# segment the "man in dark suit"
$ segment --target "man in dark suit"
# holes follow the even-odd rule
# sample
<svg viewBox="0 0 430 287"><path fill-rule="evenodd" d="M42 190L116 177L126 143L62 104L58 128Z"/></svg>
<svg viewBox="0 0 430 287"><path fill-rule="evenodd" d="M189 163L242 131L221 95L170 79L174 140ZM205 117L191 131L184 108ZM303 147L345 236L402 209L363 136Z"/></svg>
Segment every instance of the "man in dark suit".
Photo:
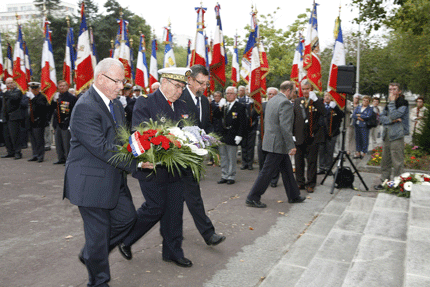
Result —
<svg viewBox="0 0 430 287"><path fill-rule="evenodd" d="M247 122L246 119L246 115L245 106L237 101L237 88L231 86L226 89L226 99L227 103L214 111L214 117L221 118L221 142L225 144L219 147L221 160L221 178L218 182L218 184L234 184L235 182L237 155L237 148L241 141L244 135Z"/></svg>
<svg viewBox="0 0 430 287"><path fill-rule="evenodd" d="M32 157L27 161L32 161L43 162L44 158L45 150L44 144L45 146L44 132L46 124L48 120L49 109L49 105L46 96L40 92L40 88L41 84L38 82L29 82L30 91L26 95L28 99L30 109L28 118L30 130L29 132L32 149Z"/></svg>
<svg viewBox="0 0 430 287"><path fill-rule="evenodd" d="M258 126L258 114L254 107L254 101L246 94L246 90L249 86L245 87L241 85L238 90L238 102L244 105L246 109L246 123L244 131L244 135L242 140L240 144L241 145L242 159L242 163L241 170L253 170L254 154L255 143Z"/></svg>
<svg viewBox="0 0 430 287"><path fill-rule="evenodd" d="M324 97L325 112L324 117L324 134L325 138L323 142L319 145L319 169L318 174L323 174L327 173L330 175L334 174L329 169L333 162L333 156L336 143L340 130L341 123L344 116L344 112L338 107L336 103L332 98L329 92L325 92Z"/></svg>
<svg viewBox="0 0 430 287"><path fill-rule="evenodd" d="M285 81L280 85L280 92L267 103L264 124L265 131L263 141L263 150L267 152L263 168L260 172L246 200L246 204L251 207L264 208L267 206L260 201L261 197L265 192L274 174L280 170L289 203L298 203L302 202L306 199L300 196L300 192L294 177L293 171L289 155L294 155L296 151L292 134L293 116L294 116L293 105L291 101L295 85L293 82Z"/></svg>
<svg viewBox="0 0 430 287"><path fill-rule="evenodd" d="M16 159L22 159L21 147L22 149L22 143L20 137L21 132L21 128L24 122L24 115L21 108L21 104L23 96L22 92L17 88L12 78L7 78L5 82L7 87L7 91L3 93L3 106L2 104L3 114L4 134L4 138L7 151L7 155L2 156L2 158L9 158L13 157Z"/></svg>
<svg viewBox="0 0 430 287"><path fill-rule="evenodd" d="M178 172L169 173L166 166L157 166L155 173L152 165L148 163L143 163L147 165L134 172L132 176L138 179L145 201L137 211L137 220L135 226L119 246L120 253L128 260L132 259L131 245L137 241L159 221L161 234L163 238L162 257L164 261L172 262L182 267L192 267L192 261L184 257L182 246L182 223L184 195L184 185ZM164 121L169 120L176 122L189 116L186 111L186 103L179 99L184 89L190 70L186 68L167 68L159 70L161 77L161 86L157 91L145 97L140 97L136 100L132 120L132 126L135 127L151 119L155 121Z"/></svg>
<svg viewBox="0 0 430 287"><path fill-rule="evenodd" d="M296 179L300 189L306 189L308 193L314 192L317 178L317 167L318 149L319 143L324 142L324 114L325 108L322 99L318 98L315 93L311 90L312 86L307 80L303 80L301 85L303 97L295 99L294 104L294 117L293 134L295 137L297 150L295 155L296 175ZM307 162L307 181L305 181L305 157Z"/></svg>
<svg viewBox="0 0 430 287"><path fill-rule="evenodd" d="M115 155L116 146L120 144L117 140L117 127L125 125L124 111L120 103L116 98L122 88L125 80L123 63L115 59L107 58L98 63L95 69L94 78L94 84L79 100L72 113L70 122L71 138L71 146L65 169L64 190L63 197L68 198L71 203L78 206L84 223L85 239L85 245L79 256L80 261L86 265L89 276L88 286L108 286L110 275L108 256L110 251L121 242L124 237L133 227L136 217L136 213L130 191L127 186L126 172L131 172L136 169L136 160L129 165L122 163L114 163L109 160Z"/></svg>
<svg viewBox="0 0 430 287"><path fill-rule="evenodd" d="M58 82L58 89L59 95L54 97L52 104L51 104L55 110L53 117L53 127L55 131L55 139L56 149L58 160L52 164L64 164L66 161L69 153L70 147L70 143L71 135L69 129L70 117L77 100L77 98L68 92L69 86L67 82L62 80Z"/></svg>
<svg viewBox="0 0 430 287"><path fill-rule="evenodd" d="M279 92L278 88L273 87L269 87L268 89L267 87L267 101L262 103L262 108L260 116L260 121L259 126L260 130L260 134L258 138L257 151L259 162L259 170L261 171L264 165L265 160L267 153L267 151L263 151L262 146L263 139L264 133L264 121L265 111L268 101L278 94ZM275 172L273 177L272 177L270 185L273 187L277 187L277 185L279 178L279 171Z"/></svg>
<svg viewBox="0 0 430 287"><path fill-rule="evenodd" d="M183 92L180 99L184 101L187 105L187 111L189 112L190 118L194 120L195 124L208 133L213 132L213 127L210 120L210 105L208 100L203 94L209 84L209 74L206 68L201 65L195 65L191 67L191 73L188 79L187 87ZM222 236L215 233L215 229L210 219L206 214L199 184L194 177L191 170L187 169L182 179L184 183L184 195L185 201L192 216L195 224L200 233L204 239L207 245L215 246L225 240L225 236Z"/></svg>

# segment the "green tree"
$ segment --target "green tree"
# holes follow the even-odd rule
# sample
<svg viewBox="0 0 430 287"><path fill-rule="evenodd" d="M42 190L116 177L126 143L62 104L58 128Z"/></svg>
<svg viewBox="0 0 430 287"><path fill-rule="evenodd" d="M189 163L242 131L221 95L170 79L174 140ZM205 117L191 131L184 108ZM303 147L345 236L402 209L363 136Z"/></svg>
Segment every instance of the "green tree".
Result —
<svg viewBox="0 0 430 287"><path fill-rule="evenodd" d="M46 9L46 13L51 16L53 12L60 10L60 0L33 0L34 4L41 12L41 14L44 13L44 9Z"/></svg>

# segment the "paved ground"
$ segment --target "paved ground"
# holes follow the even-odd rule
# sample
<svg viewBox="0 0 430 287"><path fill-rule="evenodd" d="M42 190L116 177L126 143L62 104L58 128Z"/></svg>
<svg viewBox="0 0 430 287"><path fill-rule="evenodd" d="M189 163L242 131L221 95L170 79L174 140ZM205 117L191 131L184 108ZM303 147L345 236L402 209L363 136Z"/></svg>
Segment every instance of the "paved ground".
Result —
<svg viewBox="0 0 430 287"><path fill-rule="evenodd" d="M127 262L115 249L110 256L111 276L110 286L242 286L256 286L260 280L281 257L324 207L335 196L347 200L354 195L376 196L376 192L363 192L364 188L356 177L355 184L359 190L345 189L340 191L336 189L334 195L329 195L332 179L328 178L324 185L318 186L316 192L310 195L302 193L309 198L303 204L289 205L282 186L275 188L269 188L262 200L269 206L265 209L257 209L246 207L244 201L259 171L238 171L236 184L228 186L215 184L221 175L218 167L208 167L205 180L201 182L202 193L206 209L218 232L227 236L227 241L216 247L208 247L199 234L186 208L184 216L184 238L183 246L186 256L194 262L193 268L185 269L161 260L161 238L158 225L133 246L134 259ZM0 286L86 286L87 274L85 267L78 261L77 255L84 242L82 221L77 208L62 198L64 166L58 166L51 164L56 160L55 149L46 153L45 163L26 162L30 155L30 149L24 149L24 158L20 160L0 159ZM143 200L137 181L130 177L129 184L135 205L139 206ZM371 188L377 180L377 173L362 173L367 185ZM6 154L5 148L0 148L0 155ZM319 182L323 179L319 176Z"/></svg>

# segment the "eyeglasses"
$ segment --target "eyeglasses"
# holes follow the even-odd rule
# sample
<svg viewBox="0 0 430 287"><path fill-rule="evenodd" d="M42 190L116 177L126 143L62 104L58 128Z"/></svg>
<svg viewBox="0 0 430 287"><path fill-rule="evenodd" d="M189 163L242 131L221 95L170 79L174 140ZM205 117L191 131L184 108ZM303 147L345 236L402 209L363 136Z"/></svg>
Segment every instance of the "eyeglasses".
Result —
<svg viewBox="0 0 430 287"><path fill-rule="evenodd" d="M209 87L210 85L210 83L206 83L198 81L197 79L193 78L198 84L204 86Z"/></svg>
<svg viewBox="0 0 430 287"><path fill-rule="evenodd" d="M169 79L167 77L166 80L167 80L178 89L185 90L186 86L182 86L178 84L176 84Z"/></svg>
<svg viewBox="0 0 430 287"><path fill-rule="evenodd" d="M127 81L126 79L122 80L115 80L104 74L103 75L114 82L116 83L114 84L118 84L122 83L124 86L127 82Z"/></svg>

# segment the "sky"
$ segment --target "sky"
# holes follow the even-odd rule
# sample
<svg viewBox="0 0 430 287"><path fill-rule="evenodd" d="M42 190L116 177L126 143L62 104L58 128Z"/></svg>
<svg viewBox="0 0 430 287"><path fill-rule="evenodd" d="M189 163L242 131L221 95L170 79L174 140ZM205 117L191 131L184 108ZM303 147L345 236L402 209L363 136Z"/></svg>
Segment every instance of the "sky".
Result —
<svg viewBox="0 0 430 287"><path fill-rule="evenodd" d="M197 15L194 8L202 6L207 8L205 15L206 32L209 38L215 32L216 21L214 8L218 2L221 7L220 12L224 36L225 35L232 37L237 33L243 39L247 32L244 28L250 21L251 5L255 6L259 15L271 13L276 10L276 6L281 8L276 14L275 21L275 27L285 30L297 19L297 15L305 13L307 8L312 9L313 0L261 0L251 1L239 0L217 1L213 0L195 1L186 0L182 1L174 0L161 0L149 1L127 0L120 0L121 6L126 7L134 13L144 18L151 27L155 29L155 33L160 40L163 33L163 27L167 26L170 20L173 35L185 35L193 40L195 36ZM334 43L334 38L333 33L335 20L339 13L339 6L342 6L341 12L342 28L343 31L358 29L358 25L351 22L358 14L357 10L351 11L350 0L317 0L318 27L321 49L323 49ZM99 5L99 12L103 13L105 0L95 0Z"/></svg>

